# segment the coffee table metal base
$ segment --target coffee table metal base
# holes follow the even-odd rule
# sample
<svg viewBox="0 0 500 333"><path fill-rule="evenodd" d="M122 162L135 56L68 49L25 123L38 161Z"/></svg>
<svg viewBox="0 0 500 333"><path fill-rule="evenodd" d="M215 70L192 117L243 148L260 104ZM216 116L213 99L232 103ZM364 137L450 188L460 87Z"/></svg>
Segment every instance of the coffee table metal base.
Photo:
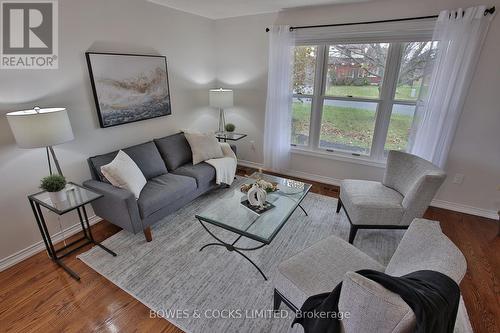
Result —
<svg viewBox="0 0 500 333"><path fill-rule="evenodd" d="M260 245L255 247L249 248L244 248L236 247L235 245L238 240L243 236L241 235L231 244L225 242L220 239L213 234L205 225L199 218L198 220L206 231L215 239L219 242L217 243L209 243L201 247L199 251L201 251L207 247L212 246L221 246L225 247L228 251L237 253L244 257L248 261L259 271L262 276L266 281L268 280L266 276L256 263L255 263L248 257L240 251L251 251L259 249L267 245L263 243Z"/></svg>

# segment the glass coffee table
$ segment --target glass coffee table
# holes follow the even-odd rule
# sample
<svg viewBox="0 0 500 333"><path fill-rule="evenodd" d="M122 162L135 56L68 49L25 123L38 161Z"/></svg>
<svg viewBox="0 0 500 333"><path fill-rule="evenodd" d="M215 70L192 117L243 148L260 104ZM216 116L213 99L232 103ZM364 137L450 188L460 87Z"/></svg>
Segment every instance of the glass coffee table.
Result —
<svg viewBox="0 0 500 333"><path fill-rule="evenodd" d="M200 251L210 246L223 246L229 251L234 251L248 260L261 274L266 281L266 276L258 266L241 251L250 251L259 249L266 245L270 244L288 220L294 211L299 208L307 215L301 203L311 188L310 184L275 176L259 173L254 173L243 181L247 184L253 183L258 179L263 179L270 182L278 182L278 191L267 194L267 201L275 207L259 215L241 203L248 197L241 191L239 186L235 186L211 203L195 216L204 228L217 242L207 244L202 247ZM225 242L213 234L208 228L206 224L210 224L232 232L239 236L231 243ZM262 244L254 247L242 248L235 245L243 237L254 240Z"/></svg>

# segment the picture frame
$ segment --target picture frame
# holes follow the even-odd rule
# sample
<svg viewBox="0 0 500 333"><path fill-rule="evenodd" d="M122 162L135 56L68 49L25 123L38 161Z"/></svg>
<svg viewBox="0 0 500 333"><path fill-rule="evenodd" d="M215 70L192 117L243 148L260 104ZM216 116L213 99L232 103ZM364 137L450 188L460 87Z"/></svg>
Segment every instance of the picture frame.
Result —
<svg viewBox="0 0 500 333"><path fill-rule="evenodd" d="M100 127L105 128L171 115L171 104L167 62L167 57L160 55L92 52L86 52L85 54Z"/></svg>

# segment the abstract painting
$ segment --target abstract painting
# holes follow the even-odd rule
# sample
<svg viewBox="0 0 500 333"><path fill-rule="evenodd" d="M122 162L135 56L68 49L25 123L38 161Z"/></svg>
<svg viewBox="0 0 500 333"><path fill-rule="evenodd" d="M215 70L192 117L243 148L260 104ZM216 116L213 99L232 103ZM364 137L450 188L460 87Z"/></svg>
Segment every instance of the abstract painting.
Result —
<svg viewBox="0 0 500 333"><path fill-rule="evenodd" d="M144 55L86 52L86 57L99 120L101 127L109 127L172 114L171 108L166 57L153 55Z"/></svg>

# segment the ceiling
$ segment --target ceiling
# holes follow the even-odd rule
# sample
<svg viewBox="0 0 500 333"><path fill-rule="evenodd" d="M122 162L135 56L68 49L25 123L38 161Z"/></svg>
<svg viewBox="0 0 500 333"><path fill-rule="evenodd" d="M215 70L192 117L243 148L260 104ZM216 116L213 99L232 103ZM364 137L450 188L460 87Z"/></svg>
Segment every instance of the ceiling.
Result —
<svg viewBox="0 0 500 333"><path fill-rule="evenodd" d="M308 6L362 2L366 2L371 0L147 0L151 2L172 8L212 19L218 19L241 16L277 12L283 9Z"/></svg>

